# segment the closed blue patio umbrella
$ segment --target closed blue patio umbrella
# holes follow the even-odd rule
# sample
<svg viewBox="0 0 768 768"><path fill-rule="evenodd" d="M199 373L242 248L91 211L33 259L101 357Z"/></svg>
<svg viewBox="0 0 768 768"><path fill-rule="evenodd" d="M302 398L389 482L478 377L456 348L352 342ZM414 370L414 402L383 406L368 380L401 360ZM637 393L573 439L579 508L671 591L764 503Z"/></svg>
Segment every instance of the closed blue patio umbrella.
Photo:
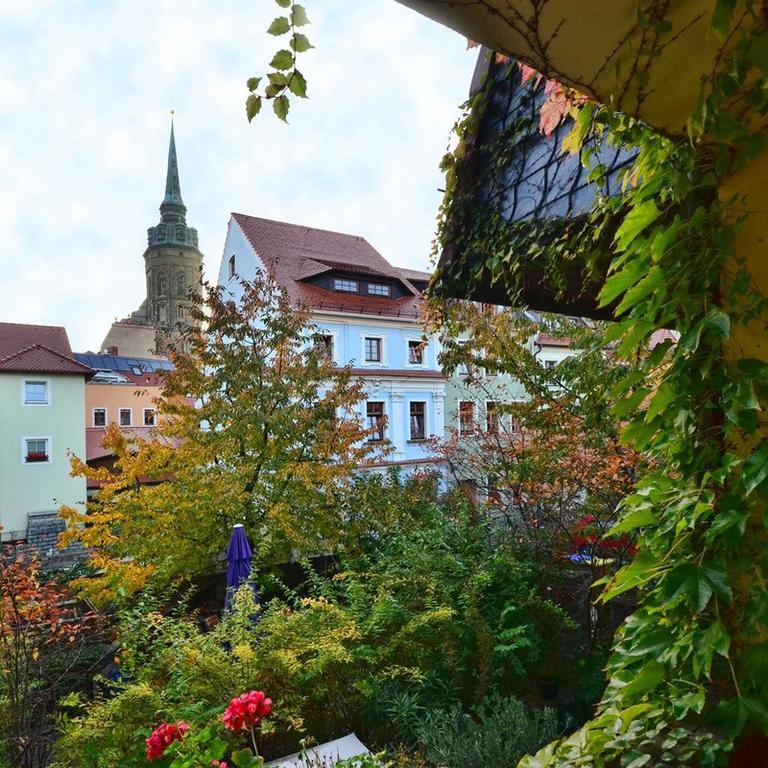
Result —
<svg viewBox="0 0 768 768"><path fill-rule="evenodd" d="M242 524L235 524L233 528L227 551L227 563L225 608L230 610L233 596L241 584L247 580L251 573L252 550L249 544Z"/></svg>

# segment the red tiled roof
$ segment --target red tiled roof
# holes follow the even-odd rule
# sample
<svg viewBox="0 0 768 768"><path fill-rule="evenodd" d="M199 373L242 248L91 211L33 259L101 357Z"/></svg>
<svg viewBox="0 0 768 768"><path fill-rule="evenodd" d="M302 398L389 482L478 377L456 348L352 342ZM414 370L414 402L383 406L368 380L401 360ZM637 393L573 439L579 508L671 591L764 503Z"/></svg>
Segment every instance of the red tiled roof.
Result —
<svg viewBox="0 0 768 768"><path fill-rule="evenodd" d="M568 338L558 338L545 333L538 333L534 342L538 346L546 346L569 347L572 345L572 340Z"/></svg>
<svg viewBox="0 0 768 768"><path fill-rule="evenodd" d="M423 271L404 268L399 268L400 273L407 279L411 281L415 280L418 281L430 281L432 277L433 273Z"/></svg>
<svg viewBox="0 0 768 768"><path fill-rule="evenodd" d="M87 427L85 431L86 433L86 462L104 458L113 455L113 452L103 446L103 440L106 434L107 428L103 427ZM120 429L124 435L144 440L148 440L153 437L159 438L158 434L153 427L124 427Z"/></svg>
<svg viewBox="0 0 768 768"><path fill-rule="evenodd" d="M93 374L92 369L80 363L74 359L65 328L58 326L44 326L8 323L0 323L0 372L64 374L77 374L89 376Z"/></svg>
<svg viewBox="0 0 768 768"><path fill-rule="evenodd" d="M312 309L415 318L420 316L421 296L401 270L394 267L362 237L233 213L233 217L258 255L295 304L308 306ZM352 273L371 274L398 280L410 294L400 298L389 298L337 293L301 281L309 277L332 269Z"/></svg>
<svg viewBox="0 0 768 768"><path fill-rule="evenodd" d="M385 378L390 377L420 379L436 379L445 380L446 376L439 371L424 369L388 369L384 368L380 369L372 368L351 368L351 374L356 377L371 378Z"/></svg>

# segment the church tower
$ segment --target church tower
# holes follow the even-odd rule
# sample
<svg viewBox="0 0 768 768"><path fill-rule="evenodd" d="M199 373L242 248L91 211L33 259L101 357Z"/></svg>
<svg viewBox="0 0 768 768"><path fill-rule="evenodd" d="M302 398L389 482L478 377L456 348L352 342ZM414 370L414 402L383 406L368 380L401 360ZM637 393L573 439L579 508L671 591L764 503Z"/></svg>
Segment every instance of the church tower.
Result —
<svg viewBox="0 0 768 768"><path fill-rule="evenodd" d="M200 291L203 256L198 247L198 234L195 228L187 226L186 217L187 210L182 199L173 123L172 121L167 166L165 196L160 206L161 222L148 229L148 246L144 254L147 293L146 310L147 321L157 328L158 350L170 338L179 325L189 325L189 294L191 290Z"/></svg>
<svg viewBox="0 0 768 768"><path fill-rule="evenodd" d="M164 354L168 345L180 328L194 322L189 315L189 291L200 291L201 285L203 256L198 247L198 234L195 228L187 226L186 217L187 209L182 200L173 121L172 119L166 174L165 194L160 207L160 223L148 229L148 245L143 255L146 279L146 298L137 311L122 320L115 322L102 343L102 351L122 355L141 357L151 357Z"/></svg>

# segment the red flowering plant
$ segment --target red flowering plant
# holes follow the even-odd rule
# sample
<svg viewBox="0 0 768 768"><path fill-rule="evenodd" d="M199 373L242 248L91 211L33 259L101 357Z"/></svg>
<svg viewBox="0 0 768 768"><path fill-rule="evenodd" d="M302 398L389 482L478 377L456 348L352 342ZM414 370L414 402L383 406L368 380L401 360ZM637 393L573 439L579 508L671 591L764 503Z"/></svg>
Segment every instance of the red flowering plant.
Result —
<svg viewBox="0 0 768 768"><path fill-rule="evenodd" d="M254 767L263 765L263 760L258 753L254 728L259 726L263 718L268 717L272 710L272 701L261 691L254 690L232 699L222 716L223 723L226 728L234 733L238 733L247 728L250 733L253 750L247 749L232 753L233 764L241 768Z"/></svg>
<svg viewBox="0 0 768 768"><path fill-rule="evenodd" d="M272 711L272 701L261 691L254 690L232 699L221 716L224 728L236 734L249 730L252 747L233 751L227 760L224 759L228 748L227 742L221 739L217 733L221 726L211 724L184 739L190 728L185 722L164 723L156 728L146 740L146 756L149 761L155 761L167 756L167 749L177 742L169 768L197 768L202 765L214 768L262 768L264 761L258 752L255 730Z"/></svg>
<svg viewBox="0 0 768 768"><path fill-rule="evenodd" d="M578 520L572 527L570 537L574 551L570 556L571 560L577 562L578 558L591 560L595 558L607 560L615 560L622 564L633 557L636 550L633 540L626 535L610 536L610 524L598 520L595 515L589 514Z"/></svg>
<svg viewBox="0 0 768 768"><path fill-rule="evenodd" d="M186 733L189 729L189 725L183 721L179 721L175 724L169 723L164 723L157 727L145 741L147 746L146 753L148 761L154 761L163 757L167 748L175 741L181 741Z"/></svg>

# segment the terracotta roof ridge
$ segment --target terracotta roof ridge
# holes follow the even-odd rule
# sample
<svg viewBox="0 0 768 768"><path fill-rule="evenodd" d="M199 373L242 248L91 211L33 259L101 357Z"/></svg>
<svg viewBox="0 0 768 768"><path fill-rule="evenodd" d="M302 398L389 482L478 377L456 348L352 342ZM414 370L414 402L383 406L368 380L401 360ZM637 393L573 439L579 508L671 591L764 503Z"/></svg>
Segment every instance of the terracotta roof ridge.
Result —
<svg viewBox="0 0 768 768"><path fill-rule="evenodd" d="M22 328L37 329L52 329L64 331L66 332L66 327L59 325L50 325L36 324L20 323L0 321L0 329L3 326L14 326Z"/></svg>
<svg viewBox="0 0 768 768"><path fill-rule="evenodd" d="M84 371L93 372L93 369L81 363L72 356L67 355L61 352L55 350L44 344L36 343L18 350L7 356L0 358L0 365L15 359L36 349L43 349L53 355L82 368Z"/></svg>
<svg viewBox="0 0 768 768"><path fill-rule="evenodd" d="M314 231L334 235L338 235L351 238L365 242L371 247L374 248L365 237L348 233L305 224L298 224L274 219L235 212L231 212L232 217L241 217L245 219L251 219L307 231Z"/></svg>

